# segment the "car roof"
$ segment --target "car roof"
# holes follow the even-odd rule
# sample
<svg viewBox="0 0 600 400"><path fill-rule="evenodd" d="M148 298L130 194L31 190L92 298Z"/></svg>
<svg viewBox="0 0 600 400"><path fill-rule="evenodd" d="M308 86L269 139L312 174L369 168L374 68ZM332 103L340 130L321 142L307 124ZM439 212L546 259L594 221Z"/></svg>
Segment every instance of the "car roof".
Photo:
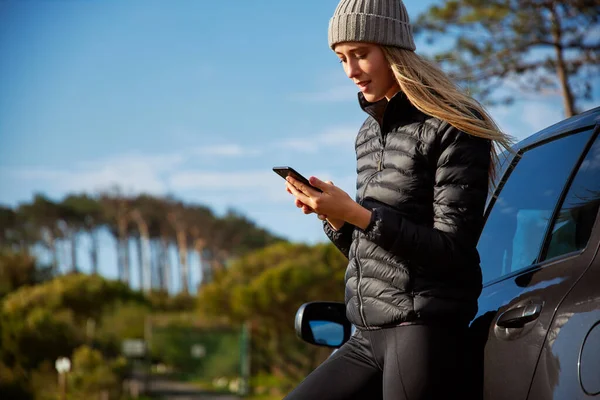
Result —
<svg viewBox="0 0 600 400"><path fill-rule="evenodd" d="M595 107L580 114L561 121L542 130L522 140L514 145L513 149L517 151L538 143L560 135L564 133L592 126L600 122L600 107Z"/></svg>

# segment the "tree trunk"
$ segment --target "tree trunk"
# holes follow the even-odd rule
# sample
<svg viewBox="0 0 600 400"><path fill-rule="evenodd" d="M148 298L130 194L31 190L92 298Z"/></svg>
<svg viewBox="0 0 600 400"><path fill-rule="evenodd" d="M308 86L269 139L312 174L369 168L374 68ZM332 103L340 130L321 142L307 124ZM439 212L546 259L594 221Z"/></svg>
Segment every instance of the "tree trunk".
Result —
<svg viewBox="0 0 600 400"><path fill-rule="evenodd" d="M152 287L152 279L151 256L151 250L149 234L147 230L143 234L141 239L142 243L142 258L144 274L144 287L146 291L150 291Z"/></svg>
<svg viewBox="0 0 600 400"><path fill-rule="evenodd" d="M59 259L60 259L57 245L56 241L53 236L52 239L51 245L52 259L52 266L53 274L54 276L58 276L60 272L59 263Z"/></svg>
<svg viewBox="0 0 600 400"><path fill-rule="evenodd" d="M129 239L127 236L119 239L119 250L120 264L122 267L122 274L120 278L122 282L124 282L131 286L130 277L130 271L129 260L130 256L129 245Z"/></svg>
<svg viewBox="0 0 600 400"><path fill-rule="evenodd" d="M124 259L124 261L125 281L131 286L131 272L130 245L130 240L129 235L125 236L123 241Z"/></svg>
<svg viewBox="0 0 600 400"><path fill-rule="evenodd" d="M171 286L171 269L169 253L169 238L164 236L161 239L161 259L160 263L162 271L162 274L158 276L160 276L161 283L160 284L162 289L166 290L168 292Z"/></svg>
<svg viewBox="0 0 600 400"><path fill-rule="evenodd" d="M71 253L71 272L74 273L78 272L77 259L77 231L73 229L72 229L70 233Z"/></svg>
<svg viewBox="0 0 600 400"><path fill-rule="evenodd" d="M98 273L98 250L99 246L98 239L98 232L94 229L90 229L89 233L91 240L90 258L91 262L92 270L92 274L97 275Z"/></svg>
<svg viewBox="0 0 600 400"><path fill-rule="evenodd" d="M70 257L68 243L68 242L65 236L61 241L62 252L64 264L64 273L66 274L68 273L69 265L69 261Z"/></svg>
<svg viewBox="0 0 600 400"><path fill-rule="evenodd" d="M125 217L121 217L117 219L118 237L119 245L120 249L119 254L120 259L121 271L122 275L120 277L121 281L128 283L130 285L129 251L129 241L127 229L128 227L128 221Z"/></svg>
<svg viewBox="0 0 600 400"><path fill-rule="evenodd" d="M149 227L139 211L138 210L134 210L131 215L137 226L139 234L138 241L139 269L140 267L140 288L148 292L151 288L151 277L150 254L150 238Z"/></svg>
<svg viewBox="0 0 600 400"><path fill-rule="evenodd" d="M150 291L152 286L151 277L152 279L151 268L151 254L149 230L146 224L144 224L142 230L141 244L142 256L142 269L144 273L143 278L143 286L146 291Z"/></svg>
<svg viewBox="0 0 600 400"><path fill-rule="evenodd" d="M150 283L151 283L150 287L153 288L158 287L158 279L157 281L159 267L158 256L159 249L158 248L157 240L151 238L150 243Z"/></svg>
<svg viewBox="0 0 600 400"><path fill-rule="evenodd" d="M45 242L48 247L50 253L51 261L52 275L57 276L59 272L58 261L59 257L56 244L56 239L51 229L49 228L44 228L42 236Z"/></svg>
<svg viewBox="0 0 600 400"><path fill-rule="evenodd" d="M213 276L218 272L223 271L225 268L225 263L228 258L229 258L229 254L225 251L224 250L216 249L213 253L211 263Z"/></svg>
<svg viewBox="0 0 600 400"><path fill-rule="evenodd" d="M211 273L211 269L210 262L206 257L205 248L206 241L201 238L196 238L194 241L194 249L198 255L199 261L200 266L199 271L201 275L201 282L199 286L202 286L212 282L213 277Z"/></svg>
<svg viewBox="0 0 600 400"><path fill-rule="evenodd" d="M124 271L122 255L122 247L120 238L116 234L115 239L116 248L117 262L117 269L118 279L122 281L123 281Z"/></svg>
<svg viewBox="0 0 600 400"><path fill-rule="evenodd" d="M562 39L562 26L555 6L553 5L551 9L552 31L554 42L554 46L557 59L556 67L562 93L565 115L567 118L575 115L576 113L572 91L571 87L569 83L569 78L564 58L564 52L561 41Z"/></svg>
<svg viewBox="0 0 600 400"><path fill-rule="evenodd" d="M561 47L556 46L557 60L557 72L560 82L563 100L565 111L565 115L567 118L575 115L576 113L572 91L569 83L563 56L563 51Z"/></svg>
<svg viewBox="0 0 600 400"><path fill-rule="evenodd" d="M180 278L180 282L181 288L186 294L189 293L189 275L187 254L188 250L186 233L185 230L179 229L176 233L179 256Z"/></svg>
<svg viewBox="0 0 600 400"><path fill-rule="evenodd" d="M136 241L138 260L138 265L139 283L139 287L140 291L145 289L144 285L145 281L144 276L144 264L141 235L136 237Z"/></svg>

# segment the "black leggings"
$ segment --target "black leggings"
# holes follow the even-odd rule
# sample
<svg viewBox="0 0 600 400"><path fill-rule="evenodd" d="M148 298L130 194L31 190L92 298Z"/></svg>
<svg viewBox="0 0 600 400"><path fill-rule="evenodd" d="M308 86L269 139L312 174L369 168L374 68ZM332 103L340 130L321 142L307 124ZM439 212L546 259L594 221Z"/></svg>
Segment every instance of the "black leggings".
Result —
<svg viewBox="0 0 600 400"><path fill-rule="evenodd" d="M344 345L317 368L297 387L287 395L286 400L346 400L350 399L387 400L462 399L471 397L467 391L469 378L467 346L467 328L421 325L409 325L372 331L358 331Z"/></svg>

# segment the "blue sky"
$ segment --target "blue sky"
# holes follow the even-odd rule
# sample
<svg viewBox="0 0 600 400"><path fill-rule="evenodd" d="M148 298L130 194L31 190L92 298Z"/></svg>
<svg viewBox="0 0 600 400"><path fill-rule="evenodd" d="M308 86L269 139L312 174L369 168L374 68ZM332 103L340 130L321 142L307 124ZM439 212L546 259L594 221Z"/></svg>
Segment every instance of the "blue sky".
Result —
<svg viewBox="0 0 600 400"><path fill-rule="evenodd" d="M120 1L78 0L0 1L0 203L12 206L31 199L36 190L58 200L66 193L85 191L92 194L118 183L126 193L172 194L186 201L208 205L218 214L231 207L249 216L260 225L292 240L312 243L326 240L316 217L306 217L293 206L292 198L285 192L283 180L270 170L273 165L291 165L305 175L330 179L354 196L355 164L352 141L365 116L357 105L356 91L327 45L327 24L338 0L266 1L229 0L217 1L185 0L169 1L140 0ZM512 107L489 110L507 132L520 139L563 118L561 98L529 95ZM414 18L434 1L406 1L408 12ZM418 51L430 51L434 49L417 40ZM105 261L108 275L114 274L112 259Z"/></svg>

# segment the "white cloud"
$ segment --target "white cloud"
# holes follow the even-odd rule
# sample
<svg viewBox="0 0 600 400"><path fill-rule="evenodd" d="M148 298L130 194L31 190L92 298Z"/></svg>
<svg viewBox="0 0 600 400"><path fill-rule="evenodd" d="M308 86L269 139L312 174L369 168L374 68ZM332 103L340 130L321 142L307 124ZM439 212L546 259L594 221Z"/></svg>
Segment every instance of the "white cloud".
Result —
<svg viewBox="0 0 600 400"><path fill-rule="evenodd" d="M499 125L502 130L517 139L521 140L547 127L564 119L564 114L557 102L551 102L546 99L539 98L535 99L518 101L514 107L499 106L490 108L490 113Z"/></svg>
<svg viewBox="0 0 600 400"><path fill-rule="evenodd" d="M346 145L350 144L353 148L358 129L359 128L346 128L341 127L337 128L332 128L323 132L322 134L317 136L316 139L320 144L331 145Z"/></svg>
<svg viewBox="0 0 600 400"><path fill-rule="evenodd" d="M276 147L284 148L294 150L303 153L316 153L319 149L318 143L312 138L290 138L282 141L276 144Z"/></svg>
<svg viewBox="0 0 600 400"><path fill-rule="evenodd" d="M201 171L187 170L189 171L180 171L175 173L170 177L170 181L174 189L227 189L231 190L253 188L268 186L272 173L268 171L253 171L223 172Z"/></svg>
<svg viewBox="0 0 600 400"><path fill-rule="evenodd" d="M221 156L231 157L252 156L256 156L261 154L260 150L256 148L250 148L246 147L236 144L226 144L222 145L216 145L200 147L193 150L192 153L198 155Z"/></svg>
<svg viewBox="0 0 600 400"><path fill-rule="evenodd" d="M188 195L192 194L198 198L220 199L218 204L238 204L259 203L265 206L272 202L279 203L290 200L290 196L285 189L285 181L270 170L220 172L197 170L188 170L174 173L169 179L170 186L177 191L185 191Z"/></svg>
<svg viewBox="0 0 600 400"><path fill-rule="evenodd" d="M198 199L208 200L213 204L225 205L258 204L265 207L279 203L293 203L292 196L285 191L285 181L280 177L269 170L220 172L196 170L189 170L175 173L169 179L169 186L179 192L184 192L187 197L191 196ZM349 196L354 197L355 175L338 176L322 171L315 171L314 175L325 181L330 180L337 186L348 192Z"/></svg>
<svg viewBox="0 0 600 400"><path fill-rule="evenodd" d="M79 191L97 192L116 186L123 188L125 192L138 192L161 193L167 191L163 181L157 178L155 171L137 168L126 171L120 168L113 166L107 166L97 170L74 171L62 170L52 170L41 168L24 168L9 172L8 175L20 180L27 180L33 182L35 187L51 187L55 190L64 192Z"/></svg>
<svg viewBox="0 0 600 400"><path fill-rule="evenodd" d="M337 102L356 101L357 95L357 89L351 85L339 85L320 91L300 93L297 93L290 96L291 100L306 102L315 102L319 103L324 102L328 103Z"/></svg>
<svg viewBox="0 0 600 400"><path fill-rule="evenodd" d="M293 137L287 138L271 143L270 146L280 149L282 148L308 154L314 154L320 151L330 151L333 146L349 146L353 151L355 138L358 130L358 127L335 127L326 129L321 133L313 136L305 137ZM234 143L198 147L183 153L186 155L180 158L194 157L199 155L206 156L237 157L246 157L263 155L266 151L257 147L250 147Z"/></svg>
<svg viewBox="0 0 600 400"><path fill-rule="evenodd" d="M338 127L328 129L317 135L311 137L297 138L290 138L282 141L276 144L277 147L289 148L304 153L316 153L320 151L326 151L328 152L335 149L339 150L339 148L335 148L332 146L346 146L353 150L355 139L357 132L357 128L352 128Z"/></svg>
<svg viewBox="0 0 600 400"><path fill-rule="evenodd" d="M144 168L149 168L160 171L166 171L175 169L185 161L186 156L182 153L177 153L152 155L152 154L147 155L136 153L127 153L107 157L98 160L84 161L76 164L83 169L93 169L104 168L108 166L112 166L117 169L127 171L131 169Z"/></svg>
<svg viewBox="0 0 600 400"><path fill-rule="evenodd" d="M207 170L186 169L188 162L199 155L217 155L225 157L241 157L260 153L258 148L248 148L239 144L231 143L182 150L178 152L146 155L138 153L127 153L74 163L69 167L38 166L0 167L0 177L11 189L12 197L19 191L26 191L33 187L37 191L55 195L81 191L95 193L117 187L126 193L137 193L144 192L159 195L172 192L183 191L200 195L233 196L234 199L277 202L288 200L289 195L285 192L283 181L268 169L254 171L243 170L235 172L218 172ZM307 153L330 152L334 146L338 153L345 144L350 151L353 147L355 129L339 127L325 130L321 133L308 138L290 138L271 144L273 148L279 149L284 148L294 151Z"/></svg>
<svg viewBox="0 0 600 400"><path fill-rule="evenodd" d="M166 155L153 155L125 154L102 159L77 163L70 169L35 167L2 168L2 175L20 181L30 181L32 186L40 189L64 192L79 191L95 192L107 189L116 185L126 192L145 192L159 194L167 192L168 188L164 177L179 166L184 161L184 157L176 154Z"/></svg>
<svg viewBox="0 0 600 400"><path fill-rule="evenodd" d="M521 109L521 117L525 123L529 125L531 135L536 132L560 121L565 118L562 110L552 105L539 102L527 102Z"/></svg>

